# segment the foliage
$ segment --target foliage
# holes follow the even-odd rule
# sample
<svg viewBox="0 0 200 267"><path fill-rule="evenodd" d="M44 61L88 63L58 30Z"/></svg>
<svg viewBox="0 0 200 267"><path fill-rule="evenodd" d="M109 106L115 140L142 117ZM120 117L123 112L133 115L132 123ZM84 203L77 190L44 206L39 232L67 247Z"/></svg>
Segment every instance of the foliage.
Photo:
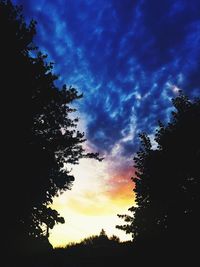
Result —
<svg viewBox="0 0 200 267"><path fill-rule="evenodd" d="M140 135L141 139L141 146L134 159L137 171L136 175L133 179L136 185L135 190L137 206L129 208L133 214L133 218L126 215L118 215L124 218L127 224L122 226L118 226L118 228L132 233L136 242L150 242L152 246L155 243L164 245L164 243L183 248L185 246L189 250L191 246L194 250L194 241L198 235L199 231L199 218L198 213L200 201L200 125L200 98L190 100L181 93L172 101L175 109L172 113L171 121L166 126L159 121L159 126L156 132L155 139L157 143L157 148L152 148L149 137L144 133Z"/></svg>
<svg viewBox="0 0 200 267"><path fill-rule="evenodd" d="M33 43L33 39L36 32L36 21L31 21L27 26L22 14L22 8L14 6L11 2L0 0L0 34L1 38L0 47L1 69L1 96L4 103L2 114L1 127L5 146L2 151L3 159L3 181L2 186L6 193L4 207L4 217L8 243L15 242L18 248L24 239L34 240L39 239L47 242L49 228L53 228L56 223L63 223L64 219L59 215L57 211L50 208L53 198L67 189L71 188L74 178L66 168L66 164L78 164L80 158L89 157L99 159L98 154L86 153L81 145L85 141L84 134L76 130L78 119L73 119L71 114L76 110L70 107L71 103L81 98L76 89L64 86L59 89L56 84L57 76L52 72L54 64L46 62L46 55L42 54ZM28 246L26 242L24 249Z"/></svg>
<svg viewBox="0 0 200 267"><path fill-rule="evenodd" d="M98 246L96 247L107 246L111 244L111 243L116 244L120 242L119 238L118 237L114 235L109 238L106 233L104 229L102 229L99 235L95 235L84 239L80 242L80 245L87 246L94 246L92 247Z"/></svg>
<svg viewBox="0 0 200 267"><path fill-rule="evenodd" d="M129 258L133 253L132 248L132 244L124 242L122 243L120 242L118 237L114 236L108 237L105 231L104 232L103 228L99 235L94 235L84 239L79 243L75 243L69 244L64 248L57 248L53 251L57 262L56 267L60 263L67 266L121 266L125 259L128 260Z"/></svg>

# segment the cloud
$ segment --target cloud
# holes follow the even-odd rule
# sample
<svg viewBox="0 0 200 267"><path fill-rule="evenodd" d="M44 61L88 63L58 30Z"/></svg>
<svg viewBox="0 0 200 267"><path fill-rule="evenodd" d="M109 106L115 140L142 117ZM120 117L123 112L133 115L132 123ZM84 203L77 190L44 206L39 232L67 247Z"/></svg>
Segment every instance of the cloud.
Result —
<svg viewBox="0 0 200 267"><path fill-rule="evenodd" d="M55 62L54 72L60 75L57 83L60 87L63 83L74 86L84 94L84 98L75 103L80 119L79 129L85 131L88 141L86 145L88 150L98 151L106 158L100 163L90 159L81 161L79 165L73 167L73 173L76 178L72 191L66 192L54 201L54 206L66 220L66 225L56 226L50 237L50 241L53 245L64 244L68 241L78 241L87 235L98 234L102 227L110 234L116 233L123 240L127 239L126 234L116 230L114 226L120 223L116 215L126 213L126 209L133 205L134 197L132 190L134 185L130 178L134 175L133 158L139 146L138 133L146 131L152 140L158 120L165 122L170 119L170 113L172 109L171 98L177 96L177 88L183 89L191 98L200 94L200 1L170 0L157 1L153 0L83 0L13 0L14 3L22 4L27 22L32 18L38 22L35 43L43 52L48 54L48 60Z"/></svg>
<svg viewBox="0 0 200 267"><path fill-rule="evenodd" d="M86 160L86 159L81 160L79 165L73 167L73 173L76 178L72 191L64 192L61 196L54 198L53 208L55 208L65 219L65 224L63 225L55 226L50 236L50 241L53 246L64 245L69 242L77 242L84 238L95 234L99 234L102 228L104 229L109 236L114 234L120 237L122 241L131 239L131 236L117 230L115 226L121 223L121 220L115 215L124 213L132 205L134 198L133 192L132 191L133 185L130 179L133 169L129 166L125 165L125 157L115 162L117 150L113 149L112 155L108 155L104 161L100 163L91 159Z"/></svg>
<svg viewBox="0 0 200 267"><path fill-rule="evenodd" d="M55 61L55 72L60 74L59 84L64 83L76 86L84 95L84 99L77 104L80 111L87 119L87 138L103 153L110 153L119 141L126 155L134 154L139 144L138 133L142 131L152 134L155 130L158 119L165 121L169 118L171 107L171 98L177 94L169 84L182 89L190 96L198 95L200 85L199 74L200 52L199 40L200 32L200 4L198 0L189 1L177 0L149 1L139 0L133 1L127 0L97 1L93 0L83 1L62 0L56 1L51 0L33 1L14 0L15 3L22 3L27 19L33 18L38 21L37 34L35 41L40 48L49 55L49 60ZM125 135L129 136L127 141Z"/></svg>

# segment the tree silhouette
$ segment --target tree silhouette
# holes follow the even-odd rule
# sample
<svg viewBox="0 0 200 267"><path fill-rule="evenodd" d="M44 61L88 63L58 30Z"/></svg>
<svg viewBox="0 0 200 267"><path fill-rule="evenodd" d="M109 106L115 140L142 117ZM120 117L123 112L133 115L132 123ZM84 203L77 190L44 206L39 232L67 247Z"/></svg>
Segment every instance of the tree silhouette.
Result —
<svg viewBox="0 0 200 267"><path fill-rule="evenodd" d="M120 242L120 241L118 237L114 235L109 238L106 233L104 229L102 229L99 234L100 235L94 235L87 238L84 238L78 245L98 247L109 246L107 245L116 244Z"/></svg>
<svg viewBox="0 0 200 267"><path fill-rule="evenodd" d="M136 243L156 245L168 247L168 253L172 247L186 252L190 255L196 250L195 241L198 241L199 233L199 218L198 214L200 203L200 98L190 100L180 92L179 96L172 100L175 109L172 113L172 117L170 122L166 126L160 122L155 137L157 144L157 148L152 148L151 142L147 134L141 134L141 147L134 159L137 171L136 175L133 179L136 185L135 190L137 207L131 207L130 209L134 216L118 215L123 218L128 224L116 227L132 234Z"/></svg>
<svg viewBox="0 0 200 267"><path fill-rule="evenodd" d="M46 55L42 54L33 43L33 39L36 32L36 22L32 21L27 25L22 14L22 8L15 6L9 1L0 0L0 34L1 38L0 47L1 69L1 95L4 103L2 113L1 127L4 146L1 151L3 156L2 187L6 194L3 198L3 211L2 211L7 243L12 245L16 242L15 247L25 251L32 240L39 240L48 243L49 228L53 228L56 223L63 223L64 219L54 210L49 207L54 197L65 190L71 188L74 178L66 168L66 164L78 164L80 158L89 157L99 159L98 154L86 153L81 145L85 141L84 134L76 130L78 118L72 119L71 113L76 111L68 105L82 97L74 88L64 86L60 89L56 84L57 76L52 73L53 63L46 63Z"/></svg>
<svg viewBox="0 0 200 267"><path fill-rule="evenodd" d="M122 262L124 261L124 257L129 255L129 248L128 244L121 243L118 237L114 235L109 238L103 228L98 235L94 235L83 239L80 243L73 243L69 244L64 248L59 248L55 249L55 256L58 260L58 263L62 261L63 265L76 266L121 266Z"/></svg>

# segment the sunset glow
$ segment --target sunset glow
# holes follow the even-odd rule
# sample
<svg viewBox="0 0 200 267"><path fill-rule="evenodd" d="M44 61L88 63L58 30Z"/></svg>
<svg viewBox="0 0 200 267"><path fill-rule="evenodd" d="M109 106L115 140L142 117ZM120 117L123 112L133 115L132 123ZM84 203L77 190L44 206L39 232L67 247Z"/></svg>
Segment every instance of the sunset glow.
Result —
<svg viewBox="0 0 200 267"><path fill-rule="evenodd" d="M133 159L140 146L139 134L144 132L149 136L155 149L157 145L154 138L158 122L167 123L173 110L172 99L177 96L180 89L187 95L192 98L199 96L199 59L200 49L199 42L200 30L199 15L200 5L198 0L188 1L178 0L174 1L164 0L160 1L126 0L28 0L14 0L14 4L22 4L25 19L28 23L32 18L38 22L34 39L35 45L39 47L41 52L48 55L46 61L55 63L53 71L59 78L55 82L59 89L64 85L76 88L79 94L83 94L83 98L76 100L71 104L78 110L71 115L79 118L77 129L85 134L86 141L83 145L87 152L98 152L104 159L101 163L93 159L81 159L80 165L68 166L75 178L72 189L55 198L52 206L65 218L65 223L57 225L51 230L49 240L53 246L63 246L71 242L77 242L91 235L99 234L102 228L107 232L108 236L117 235L121 241L130 240L131 236L120 230L116 229L116 225L124 223L116 214L127 214L129 208L135 204L133 177L135 172Z"/></svg>
<svg viewBox="0 0 200 267"><path fill-rule="evenodd" d="M101 229L103 228L109 236L114 234L120 237L121 241L130 240L131 236L115 228L116 225L122 223L116 214L121 214L128 210L128 209L133 203L134 199L134 195L132 191L133 187L133 184L130 178L130 171L124 171L116 176L110 177L108 173L109 169L105 169L108 167L108 163L105 159L103 162L98 162L94 160L85 159L81 161L79 165L73 168L73 173L76 179L71 191L64 192L60 197L55 198L53 206L65 219L65 225L58 225L51 231L50 240L53 246L63 246L71 242L78 242L87 237L100 233Z"/></svg>

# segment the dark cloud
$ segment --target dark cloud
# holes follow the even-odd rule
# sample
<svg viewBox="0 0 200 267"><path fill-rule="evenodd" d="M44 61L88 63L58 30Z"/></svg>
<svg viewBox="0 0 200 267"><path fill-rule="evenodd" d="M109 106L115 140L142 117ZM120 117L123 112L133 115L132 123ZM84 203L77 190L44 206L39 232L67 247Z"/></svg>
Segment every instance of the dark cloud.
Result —
<svg viewBox="0 0 200 267"><path fill-rule="evenodd" d="M42 0L15 0L14 3L21 3L24 7L25 16L27 20L34 19L38 22L36 42L40 49L49 55L49 60L55 61L55 72L60 74L60 83L67 83L75 86L84 93L84 98L79 104L78 109L84 113L87 120L87 138L100 150L109 152L118 143L123 144L124 154L134 153L138 146L138 133L144 131L153 134L158 120L167 121L171 110L171 98L175 96L174 86L181 88L190 96L200 95L200 77L199 73L200 61L200 0L191 1L183 0L164 0L160 1L152 0L104 0L100 1L92 0Z"/></svg>

